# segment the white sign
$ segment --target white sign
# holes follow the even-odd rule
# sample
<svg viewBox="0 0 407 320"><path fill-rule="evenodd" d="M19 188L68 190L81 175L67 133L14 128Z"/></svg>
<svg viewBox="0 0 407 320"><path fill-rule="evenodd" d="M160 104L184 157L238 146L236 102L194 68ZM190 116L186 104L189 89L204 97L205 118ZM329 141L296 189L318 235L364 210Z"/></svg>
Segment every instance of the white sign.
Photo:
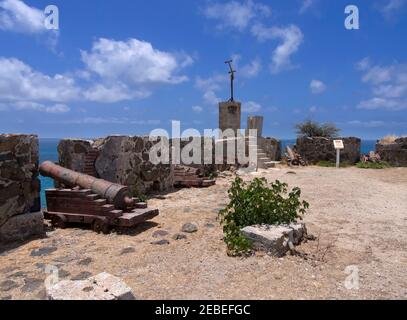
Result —
<svg viewBox="0 0 407 320"><path fill-rule="evenodd" d="M344 145L343 140L334 140L333 143L334 141L334 145L335 149L339 150L344 149Z"/></svg>

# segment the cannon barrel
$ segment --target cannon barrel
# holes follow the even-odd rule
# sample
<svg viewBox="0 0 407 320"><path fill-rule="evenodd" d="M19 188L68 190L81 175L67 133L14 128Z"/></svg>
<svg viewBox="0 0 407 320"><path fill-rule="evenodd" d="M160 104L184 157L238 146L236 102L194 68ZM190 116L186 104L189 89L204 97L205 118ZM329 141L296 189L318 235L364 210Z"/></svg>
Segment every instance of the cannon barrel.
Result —
<svg viewBox="0 0 407 320"><path fill-rule="evenodd" d="M118 209L124 209L134 205L134 200L130 195L128 187L84 174L64 168L49 161L45 161L39 167L41 175L52 178L70 187L80 187L84 189L89 189L96 194L106 199L109 203L114 205Z"/></svg>

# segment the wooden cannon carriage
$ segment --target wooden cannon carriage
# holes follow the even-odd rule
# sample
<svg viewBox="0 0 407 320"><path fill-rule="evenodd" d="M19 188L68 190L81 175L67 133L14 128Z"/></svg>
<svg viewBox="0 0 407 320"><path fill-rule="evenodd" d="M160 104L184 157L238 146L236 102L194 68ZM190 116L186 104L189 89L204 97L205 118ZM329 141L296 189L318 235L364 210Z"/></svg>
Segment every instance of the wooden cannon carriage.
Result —
<svg viewBox="0 0 407 320"><path fill-rule="evenodd" d="M47 161L40 166L40 173L44 176L51 177L68 188L62 189L52 189L46 190L47 209L44 212L44 217L50 220L55 227L64 228L70 223L76 223L89 224L95 232L109 233L112 226L125 227L133 227L141 223L151 219L159 214L158 209L149 209L145 203L137 203L136 199L131 197L127 187L70 170L59 166L51 162Z"/></svg>

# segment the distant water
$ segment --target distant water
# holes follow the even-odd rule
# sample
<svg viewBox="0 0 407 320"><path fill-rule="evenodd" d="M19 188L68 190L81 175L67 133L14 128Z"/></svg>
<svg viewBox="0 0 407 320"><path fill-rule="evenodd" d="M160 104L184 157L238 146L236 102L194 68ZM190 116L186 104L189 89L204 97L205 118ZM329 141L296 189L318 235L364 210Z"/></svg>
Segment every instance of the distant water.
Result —
<svg viewBox="0 0 407 320"><path fill-rule="evenodd" d="M58 157L57 146L60 140L61 139L40 139L40 164L44 161L49 160L54 162L58 162ZM44 189L54 188L54 184L52 179L40 176L41 184L41 202L44 208L46 205L45 194ZM363 140L361 147L361 151L364 155L375 149L376 140ZM287 145L293 145L297 142L295 139L291 139L287 140L282 140L282 149L284 150Z"/></svg>
<svg viewBox="0 0 407 320"><path fill-rule="evenodd" d="M361 147L361 153L363 154L367 154L371 151L374 151L376 146L377 141L375 140L362 140ZM282 150L284 150L286 146L295 145L296 143L296 139L291 139L287 140L282 140L281 142L282 146Z"/></svg>
<svg viewBox="0 0 407 320"><path fill-rule="evenodd" d="M49 161L58 162L58 157L57 146L60 140L61 139L40 139L39 143L40 155L40 163L49 160ZM45 192L46 189L54 188L54 183L52 179L40 176L41 184L41 203L43 207L46 207Z"/></svg>

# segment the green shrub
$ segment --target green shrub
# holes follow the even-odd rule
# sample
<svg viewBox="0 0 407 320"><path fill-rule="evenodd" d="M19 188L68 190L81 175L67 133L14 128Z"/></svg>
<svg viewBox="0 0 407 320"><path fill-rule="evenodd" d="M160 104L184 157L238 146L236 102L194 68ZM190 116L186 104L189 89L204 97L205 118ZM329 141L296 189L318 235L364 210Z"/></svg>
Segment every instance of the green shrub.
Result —
<svg viewBox="0 0 407 320"><path fill-rule="evenodd" d="M306 137L318 137L333 138L337 137L340 131L335 125L336 124L329 123L325 123L321 124L317 122L311 120L307 120L302 123L297 124L295 127L299 136Z"/></svg>
<svg viewBox="0 0 407 320"><path fill-rule="evenodd" d="M301 191L299 188L295 188L290 192L288 192L288 185L277 180L273 183L269 185L266 179L261 179L257 178L246 184L239 176L232 184L231 188L228 191L230 202L227 207L219 212L219 216L220 220L223 225L224 239L228 247L229 253L233 255L245 254L250 252L252 248L252 243L241 234L240 230L246 226L266 224L272 225L287 224L295 222L303 216L309 207L308 203L304 201L300 201Z"/></svg>
<svg viewBox="0 0 407 320"><path fill-rule="evenodd" d="M381 162L360 162L356 164L356 167L362 169L384 169L392 167L390 165L390 164L384 161L379 161Z"/></svg>

